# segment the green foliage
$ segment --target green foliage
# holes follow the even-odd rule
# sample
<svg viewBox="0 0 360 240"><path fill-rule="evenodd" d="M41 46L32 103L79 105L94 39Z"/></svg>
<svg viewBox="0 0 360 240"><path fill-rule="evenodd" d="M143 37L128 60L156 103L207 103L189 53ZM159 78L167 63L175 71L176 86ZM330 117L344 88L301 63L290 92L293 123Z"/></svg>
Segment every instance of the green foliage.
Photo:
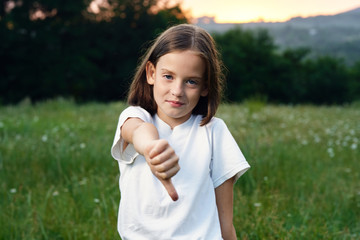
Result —
<svg viewBox="0 0 360 240"><path fill-rule="evenodd" d="M228 70L227 81L227 97L231 100L242 100L254 95L267 95L266 89L267 81L271 76L268 75L270 68L272 53L275 49L275 46L266 31L260 30L256 32L248 30L243 30L239 28L228 31L222 35L215 35L214 37L221 51L224 63Z"/></svg>
<svg viewBox="0 0 360 240"><path fill-rule="evenodd" d="M307 84L307 90L305 99L310 102L314 103L339 104L353 100L354 99L349 99L349 90L350 76L344 64L340 61L333 58L327 57L322 57L315 60L310 60L304 63L305 68Z"/></svg>
<svg viewBox="0 0 360 240"><path fill-rule="evenodd" d="M217 116L224 119L252 168L239 179L234 188L234 223L239 239L358 239L360 231L360 166L358 162L360 155L359 147L360 133L360 108L355 106L344 107L280 106L267 105L260 97L244 104L230 105L221 105ZM100 104L96 103L78 105L73 101L60 99L32 104L25 100L21 105L0 107L0 239L119 239L116 228L117 213L120 196L118 186L119 170L116 162L110 157L110 149L114 135L119 113L127 106L123 103Z"/></svg>
<svg viewBox="0 0 360 240"><path fill-rule="evenodd" d="M354 101L359 98L358 75L357 69L359 65L355 65L351 68L346 66L341 59L329 57L320 57L316 59L309 59L310 49L305 48L289 49L280 52L273 43L272 39L265 30L256 31L244 30L237 28L228 31L221 35L214 36L220 48L224 63L228 71L227 77L228 85L227 94L229 100L234 101L240 101L257 96L265 96L269 102L278 103L303 103L326 104L342 104Z"/></svg>
<svg viewBox="0 0 360 240"><path fill-rule="evenodd" d="M350 93L349 91L350 98L355 100L356 101L360 101L360 62L357 62L350 70L351 81L350 81L349 85Z"/></svg>
<svg viewBox="0 0 360 240"><path fill-rule="evenodd" d="M0 102L5 103L15 103L28 96L33 101L61 96L73 97L78 101L100 100L106 101L124 98L139 57L143 54L142 49L145 43L153 39L156 33L165 29L172 24L182 23L187 21L179 6L159 8L157 7L158 1L139 1L119 0L109 1L110 5L105 8L101 8L99 13L95 14L86 11L90 1L28 1L17 1L14 9L2 15L0 21L1 38L0 57L7 60L1 65ZM47 17L43 19L33 19L37 10Z"/></svg>

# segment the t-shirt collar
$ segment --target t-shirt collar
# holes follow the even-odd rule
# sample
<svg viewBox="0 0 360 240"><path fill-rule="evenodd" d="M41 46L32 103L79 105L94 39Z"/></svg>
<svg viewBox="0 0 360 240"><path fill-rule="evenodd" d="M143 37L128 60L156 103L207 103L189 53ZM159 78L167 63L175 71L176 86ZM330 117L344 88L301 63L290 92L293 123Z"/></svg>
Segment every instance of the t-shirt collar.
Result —
<svg viewBox="0 0 360 240"><path fill-rule="evenodd" d="M166 136L170 135L174 132L177 131L182 130L192 125L193 121L195 120L195 116L193 115L189 116L191 117L183 123L179 125L178 125L172 129L171 128L168 124L163 121L157 114L155 114L154 121L154 123L158 130L160 134L160 135L164 135Z"/></svg>

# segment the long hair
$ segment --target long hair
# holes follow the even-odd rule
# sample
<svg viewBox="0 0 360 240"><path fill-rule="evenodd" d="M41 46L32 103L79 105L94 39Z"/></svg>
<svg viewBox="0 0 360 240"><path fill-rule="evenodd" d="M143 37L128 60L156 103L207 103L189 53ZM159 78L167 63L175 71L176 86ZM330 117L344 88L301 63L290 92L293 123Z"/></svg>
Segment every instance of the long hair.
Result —
<svg viewBox="0 0 360 240"><path fill-rule="evenodd" d="M200 125L202 126L208 123L215 114L220 103L222 95L224 80L222 72L222 63L213 39L204 29L188 24L181 24L172 27L163 32L155 41L151 47L147 51L137 69L131 85L128 96L128 105L139 106L143 108L153 115L157 112L157 105L153 96L153 86L147 83L146 74L146 65L149 60L156 68L159 58L168 53L179 51L191 50L197 52L204 61L206 66L205 74L204 78L205 82L205 87L208 91L207 96L200 98L192 113L204 116Z"/></svg>

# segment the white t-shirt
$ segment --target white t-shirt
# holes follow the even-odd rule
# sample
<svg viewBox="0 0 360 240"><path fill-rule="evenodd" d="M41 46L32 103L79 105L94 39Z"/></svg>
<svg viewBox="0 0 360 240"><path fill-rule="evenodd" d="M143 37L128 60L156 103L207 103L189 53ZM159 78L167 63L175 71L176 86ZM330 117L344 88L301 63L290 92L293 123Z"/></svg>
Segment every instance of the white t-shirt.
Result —
<svg viewBox="0 0 360 240"><path fill-rule="evenodd" d="M199 126L203 116L193 115L185 122L172 129L156 115L152 116L142 108L131 106L124 110L120 116L111 152L113 157L118 160L120 171L120 177L119 181L121 196L118 219L118 230L123 240L129 239L133 240L150 239L158 240L169 239L196 239L217 240L221 239L221 232L215 198L215 193L214 189L230 178L234 176L236 180L250 167L224 122L220 119L215 117L205 126ZM129 117L135 117L154 124L158 130L161 139L167 139L179 158L180 171L172 178L172 182L179 196L178 201L173 201L161 183L152 173L144 157L136 152L132 144L128 145L123 152L123 140L121 136L121 126Z"/></svg>

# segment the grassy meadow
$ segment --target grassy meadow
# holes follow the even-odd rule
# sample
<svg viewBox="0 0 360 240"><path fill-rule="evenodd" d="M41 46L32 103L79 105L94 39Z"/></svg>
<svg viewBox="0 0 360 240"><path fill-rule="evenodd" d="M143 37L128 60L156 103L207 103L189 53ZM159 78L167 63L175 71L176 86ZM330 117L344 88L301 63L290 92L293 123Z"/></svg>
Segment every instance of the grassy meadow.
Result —
<svg viewBox="0 0 360 240"><path fill-rule="evenodd" d="M255 101L250 101L235 105L222 105L216 115L224 119L252 167L235 185L234 214L234 223L239 239L360 239L360 107L356 105L341 107L287 106L268 105ZM90 103L79 106L69 100L58 99L32 105L25 102L15 106L0 107L0 239L8 240L17 239L119 239L116 228L117 212L120 196L118 188L118 180L119 174L117 164L110 156L110 148L112 143L119 114L126 105L120 102L108 104Z"/></svg>

